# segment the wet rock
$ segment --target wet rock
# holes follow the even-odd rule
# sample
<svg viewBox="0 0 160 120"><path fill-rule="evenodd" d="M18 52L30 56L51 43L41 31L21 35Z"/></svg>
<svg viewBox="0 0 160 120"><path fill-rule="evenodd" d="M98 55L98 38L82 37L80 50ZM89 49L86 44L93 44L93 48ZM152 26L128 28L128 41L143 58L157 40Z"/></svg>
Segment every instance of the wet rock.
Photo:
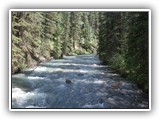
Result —
<svg viewBox="0 0 160 120"><path fill-rule="evenodd" d="M103 99L99 99L99 103L102 103L100 104L104 103L104 100Z"/></svg>
<svg viewBox="0 0 160 120"><path fill-rule="evenodd" d="M66 82L65 80L66 84L71 84L73 82L71 80L67 79L66 78Z"/></svg>
<svg viewBox="0 0 160 120"><path fill-rule="evenodd" d="M55 59L54 58L54 57L50 57L49 60Z"/></svg>
<svg viewBox="0 0 160 120"><path fill-rule="evenodd" d="M121 85L121 83L119 82L114 82L116 83L112 83L111 87L112 85L112 88L116 89L120 87Z"/></svg>
<svg viewBox="0 0 160 120"><path fill-rule="evenodd" d="M42 63L40 62L44 63L42 62L46 61L46 58L42 56L39 57L39 62Z"/></svg>

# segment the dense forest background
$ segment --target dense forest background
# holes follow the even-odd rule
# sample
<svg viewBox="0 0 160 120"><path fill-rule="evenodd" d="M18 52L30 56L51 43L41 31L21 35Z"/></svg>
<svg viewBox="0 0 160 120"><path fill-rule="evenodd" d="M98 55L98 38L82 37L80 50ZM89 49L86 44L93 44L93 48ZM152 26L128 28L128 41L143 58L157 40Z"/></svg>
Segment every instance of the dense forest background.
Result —
<svg viewBox="0 0 160 120"><path fill-rule="evenodd" d="M93 53L98 55L101 61L105 64L109 65L113 69L120 73L121 75L134 81L145 91L148 91L148 84L149 80L148 65L149 67L148 58L148 35L148 12L12 12L12 73L18 72L22 70L27 67L31 67L36 65L43 61L53 59L63 58L63 55L70 55L91 54Z"/></svg>

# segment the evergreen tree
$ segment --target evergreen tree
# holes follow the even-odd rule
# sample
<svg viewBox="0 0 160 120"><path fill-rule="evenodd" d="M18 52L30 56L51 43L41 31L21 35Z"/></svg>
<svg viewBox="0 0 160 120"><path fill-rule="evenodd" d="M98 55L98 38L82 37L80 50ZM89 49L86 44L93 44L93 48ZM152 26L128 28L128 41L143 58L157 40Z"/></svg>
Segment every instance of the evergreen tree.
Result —
<svg viewBox="0 0 160 120"><path fill-rule="evenodd" d="M78 43L78 42L80 38L80 34L79 36L80 30L80 16L78 12L71 12L71 19L70 17L71 23L71 28L70 26L71 32L70 36L72 43L72 47L74 50L78 49L78 45L77 47Z"/></svg>
<svg viewBox="0 0 160 120"><path fill-rule="evenodd" d="M22 42L22 40L20 36L21 35L20 26L21 28L20 24L20 20L21 16L22 13L18 12L12 12L12 67L13 65L12 70L12 72L19 71L20 71L20 69L25 67L24 62L25 61L24 58L24 53L23 53L21 48L20 50L20 45Z"/></svg>
<svg viewBox="0 0 160 120"><path fill-rule="evenodd" d="M63 21L64 25L63 23L64 28L63 41L62 45L63 43L62 52L65 56L66 55L70 52L68 48L69 48L69 43L68 45L69 41L70 37L69 39L70 27L70 13L68 12L64 12L63 15Z"/></svg>
<svg viewBox="0 0 160 120"><path fill-rule="evenodd" d="M131 73L131 76L134 77L139 86L146 90L147 92L148 88L149 72L148 69L149 65L148 60L149 59L148 52L148 17L148 13L146 12L141 12L137 13L132 13L132 16L130 16L129 27L128 44L127 62L128 67Z"/></svg>
<svg viewBox="0 0 160 120"><path fill-rule="evenodd" d="M52 56L55 58L60 58L64 55L68 55L87 54L95 52L98 45L98 53L99 57L103 62L108 64L114 69L122 74L131 78L136 81L138 85L147 91L148 89L148 12L22 12L17 12L12 12L12 72L20 71L26 67L34 66L35 64L40 62L40 57L44 57L44 59L48 59Z"/></svg>
<svg viewBox="0 0 160 120"><path fill-rule="evenodd" d="M99 29L99 44L98 53L100 58L103 62L107 63L113 68L117 71L118 71L123 75L128 75L129 78L134 80L143 90L147 91L148 89L148 13L146 12L101 12L99 18L100 22Z"/></svg>

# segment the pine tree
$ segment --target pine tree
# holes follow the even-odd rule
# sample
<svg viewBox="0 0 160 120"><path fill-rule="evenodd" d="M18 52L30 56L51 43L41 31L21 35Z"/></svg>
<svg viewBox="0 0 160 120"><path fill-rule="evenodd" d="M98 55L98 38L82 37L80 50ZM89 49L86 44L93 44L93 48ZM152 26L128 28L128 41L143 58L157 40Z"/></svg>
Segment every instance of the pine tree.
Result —
<svg viewBox="0 0 160 120"><path fill-rule="evenodd" d="M63 15L63 21L64 25L63 23L64 28L63 41L62 45L63 45L62 49L62 53L65 55L66 55L70 52L68 48L69 48L69 43L68 45L69 41L70 37L69 39L70 27L70 13L68 12L64 12Z"/></svg>
<svg viewBox="0 0 160 120"><path fill-rule="evenodd" d="M80 17L78 12L71 12L71 16L70 21L71 19L71 34L70 35L72 43L72 46L74 50L78 49L78 45L77 47L78 43L79 39L80 39L79 35L80 31Z"/></svg>
<svg viewBox="0 0 160 120"><path fill-rule="evenodd" d="M12 73L16 72L21 70L21 68L24 68L24 55L22 51L22 48L21 50L19 45L22 43L22 40L20 36L21 35L20 26L20 18L22 13L18 12L12 12L12 67L13 65L12 69Z"/></svg>
<svg viewBox="0 0 160 120"><path fill-rule="evenodd" d="M21 12L13 12L12 15L12 51L13 60L12 61L13 68L13 72L19 69L24 69L22 68L33 66L41 62L41 58L46 59L50 59L51 55L52 56L56 59L56 58L60 58L64 55L73 55L86 54L93 53L96 49L97 44L96 44L98 36L98 20L97 13L93 12L29 12L23 11Z"/></svg>
<svg viewBox="0 0 160 120"><path fill-rule="evenodd" d="M99 44L98 53L100 58L103 62L107 63L113 68L120 72L123 75L128 75L129 78L134 80L143 90L147 91L148 89L148 13L146 12L101 12L99 18L100 22L99 29Z"/></svg>
<svg viewBox="0 0 160 120"><path fill-rule="evenodd" d="M132 13L132 16L130 16L131 18L129 22L129 27L128 44L127 62L127 63L131 73L131 76L135 78L136 82L140 85L139 86L146 90L148 90L148 54L148 13L146 12L140 12L138 13Z"/></svg>

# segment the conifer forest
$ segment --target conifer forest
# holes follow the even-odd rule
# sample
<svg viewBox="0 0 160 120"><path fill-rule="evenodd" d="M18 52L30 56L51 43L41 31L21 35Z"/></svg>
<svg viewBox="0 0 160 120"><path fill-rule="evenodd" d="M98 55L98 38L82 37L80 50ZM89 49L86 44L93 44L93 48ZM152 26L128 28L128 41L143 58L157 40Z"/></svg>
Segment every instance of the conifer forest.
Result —
<svg viewBox="0 0 160 120"><path fill-rule="evenodd" d="M11 51L12 59L11 63L12 69L11 68L12 78L12 108L107 108L129 108L133 109L140 108L145 109L149 107L149 97L148 99L149 91L149 11L127 11L100 12L93 11L83 12L77 11L11 11Z"/></svg>

